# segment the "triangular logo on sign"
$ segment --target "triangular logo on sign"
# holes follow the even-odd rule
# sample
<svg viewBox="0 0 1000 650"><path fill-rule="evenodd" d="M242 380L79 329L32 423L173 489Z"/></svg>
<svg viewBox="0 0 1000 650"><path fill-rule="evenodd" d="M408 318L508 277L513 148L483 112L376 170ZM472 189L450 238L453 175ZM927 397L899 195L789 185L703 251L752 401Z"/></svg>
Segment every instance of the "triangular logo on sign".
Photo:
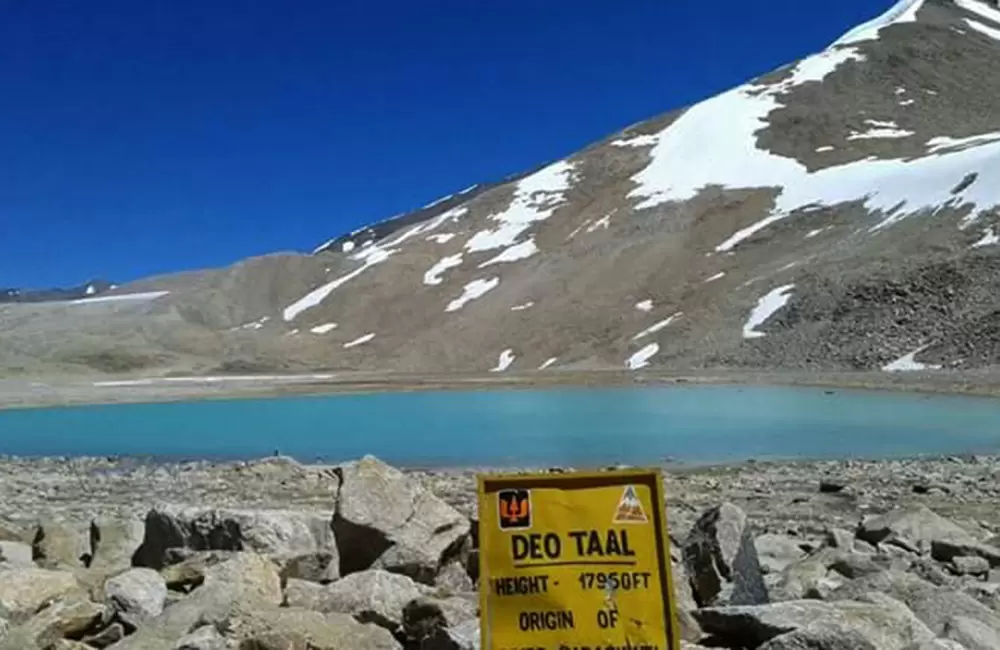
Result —
<svg viewBox="0 0 1000 650"><path fill-rule="evenodd" d="M615 515L613 519L613 523L648 523L648 519L634 486L628 484L625 489L616 509Z"/></svg>

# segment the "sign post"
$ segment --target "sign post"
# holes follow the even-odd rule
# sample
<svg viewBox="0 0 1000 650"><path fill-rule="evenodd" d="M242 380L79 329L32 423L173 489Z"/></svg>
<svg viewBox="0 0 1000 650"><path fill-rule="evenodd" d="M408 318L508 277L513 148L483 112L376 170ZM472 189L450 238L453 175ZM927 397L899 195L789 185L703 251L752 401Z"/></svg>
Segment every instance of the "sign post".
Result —
<svg viewBox="0 0 1000 650"><path fill-rule="evenodd" d="M478 482L480 565L481 644L483 650L679 650L680 631L676 620L661 474L659 470L626 470L593 473L480 475Z"/></svg>

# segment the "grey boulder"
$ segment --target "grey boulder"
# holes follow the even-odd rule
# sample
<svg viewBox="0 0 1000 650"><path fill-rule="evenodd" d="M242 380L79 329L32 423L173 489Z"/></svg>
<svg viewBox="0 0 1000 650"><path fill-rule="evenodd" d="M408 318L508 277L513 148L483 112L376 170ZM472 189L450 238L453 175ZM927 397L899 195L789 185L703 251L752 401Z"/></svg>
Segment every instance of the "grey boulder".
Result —
<svg viewBox="0 0 1000 650"><path fill-rule="evenodd" d="M0 567L5 565L9 568L26 568L35 566L32 549L29 545L24 543L11 541L0 541Z"/></svg>
<svg viewBox="0 0 1000 650"><path fill-rule="evenodd" d="M102 517L92 521L90 527L90 545L91 549L90 568L112 572L128 568L132 565L132 557L143 541L144 527L142 520L134 518L125 518L119 519Z"/></svg>
<svg viewBox="0 0 1000 650"><path fill-rule="evenodd" d="M683 546L683 560L696 602L702 607L721 604L746 605L766 603L769 599L753 536L745 513L734 504L724 503L703 513L691 529Z"/></svg>
<svg viewBox="0 0 1000 650"><path fill-rule="evenodd" d="M433 494L417 480L371 456L336 467L339 484L335 496L333 529L340 554L341 576L375 567L404 574L428 583L448 561L458 556L470 531L470 523L467 518Z"/></svg>
<svg viewBox="0 0 1000 650"><path fill-rule="evenodd" d="M945 624L942 636L947 639L960 643L968 650L1000 650L1000 628L990 626L980 621L964 617L955 617Z"/></svg>
<svg viewBox="0 0 1000 650"><path fill-rule="evenodd" d="M831 595L834 600L851 600L872 592L891 597L905 605L919 619L936 634L940 634L949 620L956 617L970 618L1000 630L1000 617L990 609L967 594L934 585L911 574L894 571L888 571L864 577L846 584Z"/></svg>
<svg viewBox="0 0 1000 650"><path fill-rule="evenodd" d="M105 596L108 606L118 613L122 620L137 628L143 621L154 618L162 613L167 597L167 588L164 578L156 571L146 568L134 568L113 577L105 582Z"/></svg>
<svg viewBox="0 0 1000 650"><path fill-rule="evenodd" d="M289 510L261 510L211 509L170 505L163 505L153 509L146 515L143 542L136 552L133 563L137 566L143 566L159 569L168 564L169 550L179 548L195 550L251 551L276 558L287 558L319 551L333 554L337 552L327 513Z"/></svg>
<svg viewBox="0 0 1000 650"><path fill-rule="evenodd" d="M882 603L852 601L835 603L806 600L754 606L707 608L699 610L696 615L704 631L727 647L758 647L782 635L801 630L805 633L819 629L850 629L856 635L879 650L902 650L911 644L929 641L934 635L903 606L892 606Z"/></svg>
<svg viewBox="0 0 1000 650"><path fill-rule="evenodd" d="M952 521L938 515L924 505L897 509L885 514L868 518L861 523L856 533L858 538L875 545L891 542L899 543L909 546L920 552L929 552L933 542L971 543L975 542L970 533Z"/></svg>

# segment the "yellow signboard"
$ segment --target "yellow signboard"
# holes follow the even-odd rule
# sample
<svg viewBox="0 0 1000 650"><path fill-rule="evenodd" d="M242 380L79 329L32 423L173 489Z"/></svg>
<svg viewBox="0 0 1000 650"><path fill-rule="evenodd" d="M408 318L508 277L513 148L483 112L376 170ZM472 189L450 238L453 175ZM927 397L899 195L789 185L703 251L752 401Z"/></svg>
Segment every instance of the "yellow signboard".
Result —
<svg viewBox="0 0 1000 650"><path fill-rule="evenodd" d="M680 632L675 615L661 475L658 470L642 471L629 470L594 473L483 475L479 477L479 517L481 628L483 650L679 650Z"/></svg>

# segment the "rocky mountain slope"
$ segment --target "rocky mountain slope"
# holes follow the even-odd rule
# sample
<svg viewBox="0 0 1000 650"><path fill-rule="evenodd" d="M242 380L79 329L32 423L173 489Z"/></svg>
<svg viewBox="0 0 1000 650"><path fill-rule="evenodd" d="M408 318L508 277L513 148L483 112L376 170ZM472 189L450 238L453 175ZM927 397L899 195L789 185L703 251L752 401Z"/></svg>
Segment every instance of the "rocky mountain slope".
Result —
<svg viewBox="0 0 1000 650"><path fill-rule="evenodd" d="M903 0L881 16L852 30L820 52L693 106L638 124L525 176L498 185L478 187L412 214L333 239L312 254L281 254L248 260L224 269L154 278L116 289L95 302L0 306L0 369L9 372L130 372L139 373L286 372L347 369L405 372L523 372L561 369L738 367L816 371L851 370L984 369L1000 360L1000 302L994 289L1000 278L1000 114L995 110L1000 94L1000 8L979 0Z"/></svg>

